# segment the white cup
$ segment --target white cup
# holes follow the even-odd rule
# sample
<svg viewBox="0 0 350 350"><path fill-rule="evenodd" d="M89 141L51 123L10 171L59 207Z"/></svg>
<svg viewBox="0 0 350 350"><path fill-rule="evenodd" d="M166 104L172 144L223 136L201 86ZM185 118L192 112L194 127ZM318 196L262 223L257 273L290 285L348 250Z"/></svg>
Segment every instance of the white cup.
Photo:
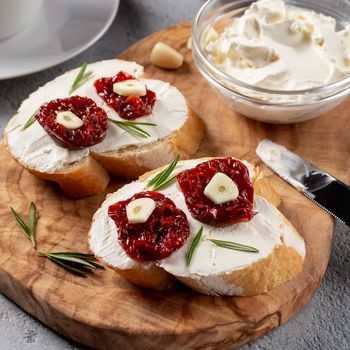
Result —
<svg viewBox="0 0 350 350"><path fill-rule="evenodd" d="M43 0L0 0L0 40L14 35L16 34L26 27L36 15L42 5Z"/></svg>

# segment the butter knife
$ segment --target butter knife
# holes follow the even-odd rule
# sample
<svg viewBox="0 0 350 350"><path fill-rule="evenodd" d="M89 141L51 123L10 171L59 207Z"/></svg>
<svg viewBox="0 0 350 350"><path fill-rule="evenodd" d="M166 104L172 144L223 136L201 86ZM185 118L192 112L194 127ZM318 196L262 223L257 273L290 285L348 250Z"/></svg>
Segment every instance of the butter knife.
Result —
<svg viewBox="0 0 350 350"><path fill-rule="evenodd" d="M333 176L288 150L282 146L269 140L262 140L259 144L256 150L257 154L264 163L282 178L312 201L318 205L340 221L350 227L350 187Z"/></svg>

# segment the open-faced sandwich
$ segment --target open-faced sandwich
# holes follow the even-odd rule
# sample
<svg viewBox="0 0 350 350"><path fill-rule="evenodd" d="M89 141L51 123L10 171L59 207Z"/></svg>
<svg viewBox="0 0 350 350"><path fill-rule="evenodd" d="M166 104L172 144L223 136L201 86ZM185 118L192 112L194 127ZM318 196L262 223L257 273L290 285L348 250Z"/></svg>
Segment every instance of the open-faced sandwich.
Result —
<svg viewBox="0 0 350 350"><path fill-rule="evenodd" d="M267 291L293 278L302 270L305 254L304 241L292 225L276 208L279 203L279 197L264 179L258 168L254 168L251 164L231 157L180 161L174 160L170 165L146 174L136 181L126 185L108 197L94 216L89 236L90 247L96 256L123 276L135 284L148 288L163 289L169 288L174 281L174 277L198 292L211 295L251 295Z"/></svg>
<svg viewBox="0 0 350 350"><path fill-rule="evenodd" d="M143 67L133 62L114 59L89 64L65 73L41 87L27 98L20 107L17 113L10 121L5 130L5 139L8 147L14 158L32 173L41 178L57 182L68 196L81 197L98 193L105 189L109 180L109 173L129 178L137 178L146 171L156 168L170 161L177 153L185 159L190 157L197 149L203 134L203 125L199 118L190 111L183 95L174 87L162 81L143 78Z"/></svg>

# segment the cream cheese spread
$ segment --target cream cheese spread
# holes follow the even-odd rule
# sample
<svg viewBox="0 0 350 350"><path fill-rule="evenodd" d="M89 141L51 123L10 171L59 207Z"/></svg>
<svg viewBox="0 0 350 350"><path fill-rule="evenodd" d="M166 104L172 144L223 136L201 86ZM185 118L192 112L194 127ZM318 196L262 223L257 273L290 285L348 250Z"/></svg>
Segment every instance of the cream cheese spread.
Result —
<svg viewBox="0 0 350 350"><path fill-rule="evenodd" d="M156 263L170 273L179 276L189 276L196 277L220 274L244 268L264 258L283 242L288 246L293 248L301 257L305 257L305 247L304 242L284 221L278 210L261 196L255 196L255 210L257 214L248 222L235 224L228 227L218 228L202 223L193 218L186 205L183 194L179 189L176 182L159 191L159 192L173 200L177 207L183 211L187 217L191 234L184 245L167 258L161 260ZM90 247L96 255L112 266L122 269L146 266L149 264L142 264L130 258L118 242L118 231L114 222L108 215L108 207L118 201L127 199L139 192L143 191L146 184L153 176L143 181L135 181L123 187L115 193L110 195L95 214L90 233ZM206 239L210 238L226 240L252 246L259 249L259 253L246 253L218 247ZM186 255L192 240L202 225L204 227L201 241L194 255L189 269L186 269ZM205 160L181 161L175 170L176 174L195 166ZM247 163L251 178L255 176L253 167ZM214 278L213 283L219 282Z"/></svg>
<svg viewBox="0 0 350 350"><path fill-rule="evenodd" d="M71 150L58 146L45 130L36 122L26 129L22 130L23 126L34 112L43 104L57 98L63 98L68 97L71 86L80 69L79 67L66 73L49 82L30 95L22 104L17 113L11 120L5 130L7 141L13 155L23 163L34 168L39 171L48 173L58 171L84 158L91 152L117 151L129 145L136 145L154 142L169 135L183 126L187 118L188 108L184 96L174 87L167 83L158 80L140 79L148 88L156 93L157 99L152 114L138 119L137 121L156 123L156 127L146 126L142 127L152 136L146 139L134 137L114 124L110 123L104 140L100 143L91 147L80 150ZM143 76L143 67L134 62L113 59L89 64L86 71L93 71L92 77L71 94L87 97L92 99L107 112L108 117L118 120L122 120L116 112L108 106L97 94L93 85L94 81L102 77L112 77L122 70L137 77Z"/></svg>
<svg viewBox="0 0 350 350"><path fill-rule="evenodd" d="M350 74L350 26L340 31L336 31L336 22L334 18L305 9L287 5L281 0L259 0L252 4L241 17L236 17L215 40L211 40L206 46L209 59L222 70L229 75L239 80L254 86L275 90L300 90L312 88L335 82Z"/></svg>

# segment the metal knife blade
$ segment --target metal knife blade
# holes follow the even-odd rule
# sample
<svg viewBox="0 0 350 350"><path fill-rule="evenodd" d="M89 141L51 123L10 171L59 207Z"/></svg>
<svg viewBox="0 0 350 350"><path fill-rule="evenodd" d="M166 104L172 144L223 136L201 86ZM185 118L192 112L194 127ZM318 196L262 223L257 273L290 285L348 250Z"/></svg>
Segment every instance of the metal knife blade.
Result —
<svg viewBox="0 0 350 350"><path fill-rule="evenodd" d="M350 227L350 187L333 176L291 152L282 146L269 140L262 140L259 144L256 150L257 154L264 163L287 182L301 192L307 197L337 219L344 223Z"/></svg>

